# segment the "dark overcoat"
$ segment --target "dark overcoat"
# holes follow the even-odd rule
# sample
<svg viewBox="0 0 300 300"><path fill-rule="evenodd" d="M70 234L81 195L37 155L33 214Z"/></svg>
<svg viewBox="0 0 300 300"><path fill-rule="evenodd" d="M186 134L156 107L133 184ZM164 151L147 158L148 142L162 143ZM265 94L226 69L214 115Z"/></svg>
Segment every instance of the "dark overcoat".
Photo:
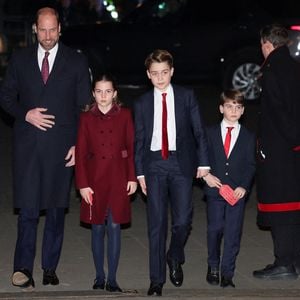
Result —
<svg viewBox="0 0 300 300"><path fill-rule="evenodd" d="M258 159L257 164L258 168L257 181L258 215L258 224L264 226L283 224L300 224L300 152L295 150L300 144L300 64L293 59L290 55L287 47L283 46L276 49L268 56L263 66L262 89L258 143Z"/></svg>
<svg viewBox="0 0 300 300"><path fill-rule="evenodd" d="M93 224L103 224L108 210L110 209L114 223L122 224L131 222L131 214L130 197L128 196L127 185L128 181L137 181L134 164L134 127L130 109L114 105L110 111L106 114L102 114L96 105L89 111L81 114L76 147L76 164L75 171L76 185L78 189L89 187L94 191L93 198L93 204L92 206L81 200L80 221Z"/></svg>
<svg viewBox="0 0 300 300"><path fill-rule="evenodd" d="M90 77L86 58L81 54L59 43L58 50L52 70L46 84L43 83L37 57L37 45L16 52L12 57L3 83L1 87L0 102L1 106L15 118L14 129L13 166L14 178L13 182L14 204L16 208L36 208L43 209L55 207L68 207L70 186L72 177L73 167L65 167L65 158L71 146L75 146L78 121L81 108L90 102L91 96ZM28 110L38 107L47 108L47 114L55 115L55 125L46 131L42 131L24 120Z"/></svg>

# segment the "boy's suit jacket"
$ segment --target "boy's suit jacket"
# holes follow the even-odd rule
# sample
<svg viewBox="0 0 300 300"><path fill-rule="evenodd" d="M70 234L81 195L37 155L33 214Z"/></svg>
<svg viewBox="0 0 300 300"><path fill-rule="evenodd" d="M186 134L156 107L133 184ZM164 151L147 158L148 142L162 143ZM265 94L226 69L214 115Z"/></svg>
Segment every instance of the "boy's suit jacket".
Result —
<svg viewBox="0 0 300 300"><path fill-rule="evenodd" d="M234 189L239 186L249 191L252 183L255 172L255 135L243 126L241 125L239 134L235 144L227 160L223 144L220 124L207 128L209 162L212 174L220 179L223 184L228 184ZM205 184L205 194L212 196L217 195L219 191L217 188L211 188Z"/></svg>
<svg viewBox="0 0 300 300"><path fill-rule="evenodd" d="M172 85L174 92L175 115L176 129L176 149L178 161L183 174L187 176L196 176L197 166L208 166L207 140L199 106L193 91L177 85ZM135 140L135 154L136 172L137 176L144 175L147 171L150 160L150 149L153 131L154 115L154 88L140 97L135 104L135 129L136 133Z"/></svg>

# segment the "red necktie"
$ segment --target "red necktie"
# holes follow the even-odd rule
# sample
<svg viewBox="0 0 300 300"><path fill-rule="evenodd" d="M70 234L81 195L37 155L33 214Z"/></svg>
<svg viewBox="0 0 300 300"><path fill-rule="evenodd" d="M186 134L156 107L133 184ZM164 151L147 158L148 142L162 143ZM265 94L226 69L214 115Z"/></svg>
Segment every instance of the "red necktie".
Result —
<svg viewBox="0 0 300 300"><path fill-rule="evenodd" d="M228 156L230 147L231 137L231 132L234 127L227 127L227 131L224 144L224 148L226 156L227 158Z"/></svg>
<svg viewBox="0 0 300 300"><path fill-rule="evenodd" d="M42 74L42 78L45 85L47 81L49 76L49 64L48 59L49 53L47 50L45 53L44 59L43 57L41 72Z"/></svg>
<svg viewBox="0 0 300 300"><path fill-rule="evenodd" d="M168 158L168 141L167 122L167 112L166 97L167 93L162 93L162 148L161 152L163 160Z"/></svg>

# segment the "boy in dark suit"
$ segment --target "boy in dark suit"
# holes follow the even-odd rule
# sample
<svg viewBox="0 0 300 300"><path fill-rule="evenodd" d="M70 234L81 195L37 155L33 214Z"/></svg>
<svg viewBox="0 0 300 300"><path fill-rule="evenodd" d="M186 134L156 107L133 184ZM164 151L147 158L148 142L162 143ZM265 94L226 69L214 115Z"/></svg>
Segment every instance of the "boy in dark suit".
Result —
<svg viewBox="0 0 300 300"><path fill-rule="evenodd" d="M211 169L210 173L202 178L206 182L205 191L207 203L207 228L208 268L206 280L209 284L218 285L220 280L219 275L219 269L221 269L221 287L235 286L232 280L234 274L236 258L239 252L246 196L250 189L255 170L255 136L238 122L244 111L244 101L242 93L236 90L226 90L221 94L219 110L223 116L221 123L210 127L207 130L209 161ZM233 205L229 203L219 194L219 189L226 184L230 186L233 190L232 196L237 202ZM221 257L221 243L223 237L224 243L223 253Z"/></svg>
<svg viewBox="0 0 300 300"><path fill-rule="evenodd" d="M147 75L155 88L141 96L135 104L135 154L136 172L142 191L147 197L147 209L150 264L150 287L147 294L161 296L163 286L166 279L166 262L169 266L171 282L177 287L182 285L183 279L182 265L185 259L184 254L184 247L191 229L192 213L192 189L193 177L199 178L205 176L209 169L208 164L207 141L198 103L192 90L171 84L171 79L174 71L172 55L165 50L156 50L146 58L145 65L147 69ZM170 203L172 219L172 238L166 254L166 245L168 221L168 203Z"/></svg>

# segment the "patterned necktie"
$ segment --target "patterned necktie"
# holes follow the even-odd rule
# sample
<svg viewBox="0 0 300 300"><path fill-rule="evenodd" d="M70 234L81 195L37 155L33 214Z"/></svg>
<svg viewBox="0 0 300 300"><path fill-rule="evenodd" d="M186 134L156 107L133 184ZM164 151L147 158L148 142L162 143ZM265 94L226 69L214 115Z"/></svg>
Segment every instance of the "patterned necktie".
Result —
<svg viewBox="0 0 300 300"><path fill-rule="evenodd" d="M226 156L227 158L228 156L230 147L231 137L231 132L234 127L227 127L227 131L224 144L224 148Z"/></svg>
<svg viewBox="0 0 300 300"><path fill-rule="evenodd" d="M48 60L49 52L47 51L46 50L45 54L44 58L43 58L41 71L42 77L44 83L45 85L47 81L49 76L49 64Z"/></svg>
<svg viewBox="0 0 300 300"><path fill-rule="evenodd" d="M167 122L167 110L166 99L167 93L162 93L162 148L161 152L163 160L168 158L168 141Z"/></svg>

